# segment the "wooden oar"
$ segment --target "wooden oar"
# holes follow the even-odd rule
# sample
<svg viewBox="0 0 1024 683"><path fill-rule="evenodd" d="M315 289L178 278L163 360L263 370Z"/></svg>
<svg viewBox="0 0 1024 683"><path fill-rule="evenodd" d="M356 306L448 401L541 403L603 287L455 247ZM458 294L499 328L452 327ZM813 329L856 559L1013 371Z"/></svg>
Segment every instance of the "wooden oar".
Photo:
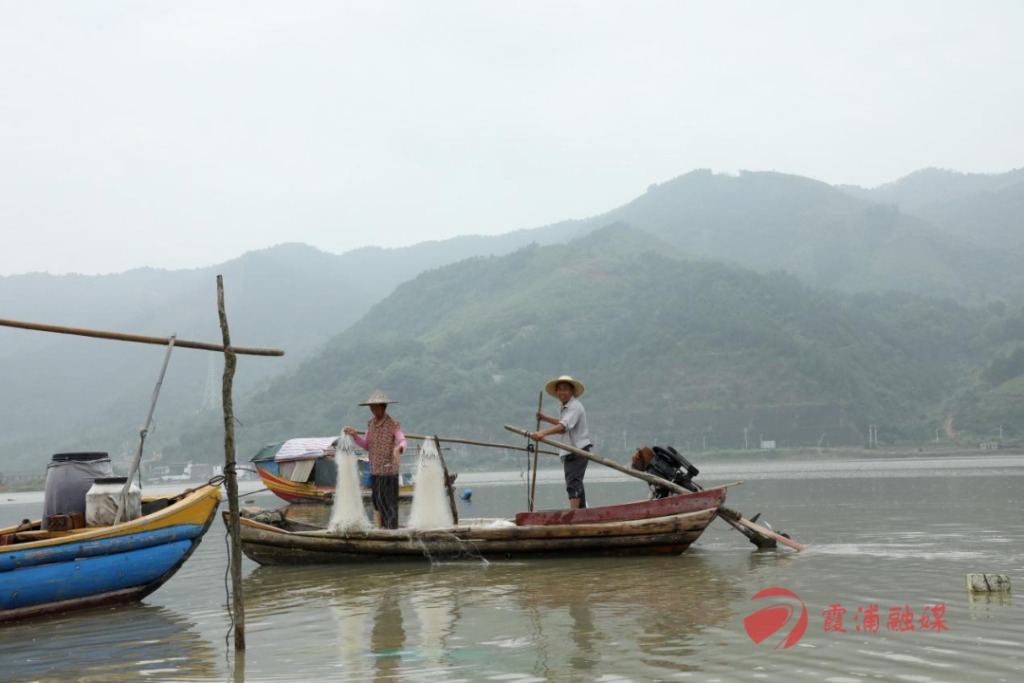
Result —
<svg viewBox="0 0 1024 683"><path fill-rule="evenodd" d="M722 506L719 509L719 516L728 522L742 525L748 529L774 540L798 551L808 550L808 546L795 541L764 526L756 523L743 517L741 513L733 509ZM763 546L755 541L755 545L759 547Z"/></svg>
<svg viewBox="0 0 1024 683"><path fill-rule="evenodd" d="M1 326L73 335L166 346L170 343L171 337L154 337L116 332L59 326L4 319L0 319ZM184 340L175 338L174 343L175 348L188 348L220 352L224 352L224 346L220 345ZM283 356L285 352L278 349L241 347L232 346L233 353L245 355L270 356Z"/></svg>
<svg viewBox="0 0 1024 683"><path fill-rule="evenodd" d="M668 488L678 493L687 494L692 492L668 480L636 470L591 452L585 451L563 443L551 440L547 437L540 437L539 441L601 464L652 484ZM778 542L799 551L806 550L806 546L744 518L736 511L720 506L719 511L720 515L757 532L774 539ZM528 432L520 428L505 424L504 429L526 436Z"/></svg>
<svg viewBox="0 0 1024 683"><path fill-rule="evenodd" d="M760 549L771 549L777 547L777 542L772 538L767 537L762 534L740 524L726 515L734 510L723 508L723 513L718 516L737 531L741 533L752 543ZM760 515L758 512L749 522L754 523Z"/></svg>

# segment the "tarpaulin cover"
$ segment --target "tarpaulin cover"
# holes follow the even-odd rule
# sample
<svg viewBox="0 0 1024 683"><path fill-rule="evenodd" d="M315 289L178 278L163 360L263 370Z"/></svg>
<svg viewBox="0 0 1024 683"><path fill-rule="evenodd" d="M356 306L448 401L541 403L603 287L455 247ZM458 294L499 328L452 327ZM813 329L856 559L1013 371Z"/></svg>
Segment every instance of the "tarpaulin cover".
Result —
<svg viewBox="0 0 1024 683"><path fill-rule="evenodd" d="M281 443L271 444L262 448L253 459L257 461L272 459L279 462L302 459L323 457L326 453L333 453L333 444L337 437L309 437L290 439Z"/></svg>

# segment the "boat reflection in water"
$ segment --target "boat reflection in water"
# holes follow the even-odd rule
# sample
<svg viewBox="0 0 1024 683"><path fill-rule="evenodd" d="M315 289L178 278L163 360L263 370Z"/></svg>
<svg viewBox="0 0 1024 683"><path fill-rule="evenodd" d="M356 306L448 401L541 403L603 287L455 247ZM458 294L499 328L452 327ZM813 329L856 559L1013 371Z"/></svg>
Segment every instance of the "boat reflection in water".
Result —
<svg viewBox="0 0 1024 683"><path fill-rule="evenodd" d="M87 681L133 681L153 679L172 680L214 680L220 676L218 654L187 617L164 607L134 603L113 609L103 608L76 612L5 626L18 631L17 638L0 639L0 654L4 680Z"/></svg>
<svg viewBox="0 0 1024 683"><path fill-rule="evenodd" d="M732 567L723 571L715 559L697 552L682 557L610 558L593 561L498 562L291 567L259 567L244 580L250 648L272 643L276 624L286 624L293 639L334 640L320 652L303 654L325 659L305 662L313 671L328 666L344 672L344 681L414 677L418 680L478 679L483 676L514 673L552 680L575 677L596 678L615 674L657 679L685 669L685 661L707 638L704 631L722 627L733 615L729 605L746 594ZM323 628L332 621L337 629L332 635Z"/></svg>

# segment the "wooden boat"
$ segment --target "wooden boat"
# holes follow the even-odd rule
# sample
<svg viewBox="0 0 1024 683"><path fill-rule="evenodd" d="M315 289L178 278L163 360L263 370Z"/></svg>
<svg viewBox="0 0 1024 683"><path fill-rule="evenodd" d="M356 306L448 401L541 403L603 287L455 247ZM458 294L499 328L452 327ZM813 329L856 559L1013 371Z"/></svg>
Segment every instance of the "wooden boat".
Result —
<svg viewBox="0 0 1024 683"><path fill-rule="evenodd" d="M219 484L207 484L172 497L142 500L142 516L123 523L66 530L42 530L40 521L0 529L0 623L53 613L140 600L168 581L196 549L214 518L220 499Z"/></svg>
<svg viewBox="0 0 1024 683"><path fill-rule="evenodd" d="M220 481L226 481L231 510L238 509L234 454L229 448L225 460L226 475L172 497L141 498L141 492L129 486L139 472L142 455L172 351L177 346L225 353L224 398L226 444L233 440L233 422L230 396L236 355L282 356L282 350L229 345L222 282L218 275L218 305L225 346L168 337L158 338L92 329L74 328L0 319L1 326L166 346L164 358L140 434L139 444L126 477L115 478L98 465L105 453L56 454L48 467L43 519L0 529L0 623L54 613L141 600L169 580L197 548L213 520L220 501ZM61 455L74 456L68 462L94 462L94 466L80 466L50 470ZM102 485L119 488L114 497ZM113 511L107 516L107 503L113 501ZM54 477L51 490L51 471L61 473ZM236 634L236 644L244 641Z"/></svg>
<svg viewBox="0 0 1024 683"><path fill-rule="evenodd" d="M636 449L630 468L595 453L542 437L537 442L549 444L628 475L648 482L656 499L673 493L683 495L703 489L691 480L700 472L673 448L643 447ZM789 535L776 532L742 516L739 512L719 505L718 516L743 534L760 549L773 548L780 543L798 551L806 550L807 546L793 540ZM506 424L505 429L523 436L530 434L527 430Z"/></svg>
<svg viewBox="0 0 1024 683"><path fill-rule="evenodd" d="M657 555L680 554L696 541L715 517L726 496L726 488L720 487L692 493L605 507L520 513L513 519L467 519L447 529L362 529L337 532L325 529L309 530L308 526L290 523L285 516L268 524L244 516L240 520L241 549L250 559L265 565L340 563L367 561L477 558L514 558L531 557Z"/></svg>
<svg viewBox="0 0 1024 683"><path fill-rule="evenodd" d="M264 446L250 461L266 487L277 496L288 502L328 502L334 498L337 476L337 470L334 462L336 437L311 437L292 439ZM357 460L361 492L364 498L368 498L370 493L368 458L362 457ZM411 500L414 492L414 485L411 473L401 473L399 499Z"/></svg>

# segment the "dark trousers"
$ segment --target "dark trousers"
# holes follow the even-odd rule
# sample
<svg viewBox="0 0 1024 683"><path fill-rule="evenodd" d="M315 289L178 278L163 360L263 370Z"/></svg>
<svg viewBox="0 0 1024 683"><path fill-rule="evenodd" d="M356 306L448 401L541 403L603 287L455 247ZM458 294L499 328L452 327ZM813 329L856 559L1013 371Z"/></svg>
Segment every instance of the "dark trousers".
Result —
<svg viewBox="0 0 1024 683"><path fill-rule="evenodd" d="M371 496L374 509L381 515L381 528L394 529L398 528L398 514L399 480L398 475L371 475Z"/></svg>
<svg viewBox="0 0 1024 683"><path fill-rule="evenodd" d="M578 498L580 502L579 508L586 508L586 498L584 485L583 481L589 460L589 459L569 453L563 461L563 468L565 479L567 492L569 499ZM584 450L589 452L592 446L587 446Z"/></svg>

